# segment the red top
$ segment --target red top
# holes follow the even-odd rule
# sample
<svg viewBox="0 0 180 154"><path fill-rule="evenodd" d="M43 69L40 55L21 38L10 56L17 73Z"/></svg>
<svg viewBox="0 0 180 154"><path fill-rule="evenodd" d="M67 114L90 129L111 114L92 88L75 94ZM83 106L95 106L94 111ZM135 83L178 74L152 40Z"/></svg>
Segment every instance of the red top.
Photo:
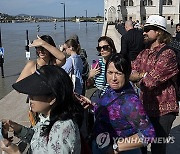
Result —
<svg viewBox="0 0 180 154"><path fill-rule="evenodd" d="M179 110L176 100L176 94L174 84L172 80L172 77L176 75L178 72L176 57L175 53L171 49L167 49L160 54L158 58L156 56L158 52L161 48L165 46L165 44L163 43L156 47L152 50L148 49L143 50L137 57L135 61L132 62L132 70L140 73L145 72L147 72L147 75L140 81L141 89L141 93L140 97L143 101L144 107L147 113L150 117L155 117L164 115L171 112L178 112Z"/></svg>

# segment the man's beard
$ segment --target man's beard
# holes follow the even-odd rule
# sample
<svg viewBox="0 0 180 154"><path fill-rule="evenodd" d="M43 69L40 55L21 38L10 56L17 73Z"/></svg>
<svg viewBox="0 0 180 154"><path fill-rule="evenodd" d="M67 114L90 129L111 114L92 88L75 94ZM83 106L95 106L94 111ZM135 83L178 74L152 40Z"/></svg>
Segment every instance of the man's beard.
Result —
<svg viewBox="0 0 180 154"><path fill-rule="evenodd" d="M148 35L144 35L144 43L146 47L147 48L151 46L156 40L156 39L149 38Z"/></svg>

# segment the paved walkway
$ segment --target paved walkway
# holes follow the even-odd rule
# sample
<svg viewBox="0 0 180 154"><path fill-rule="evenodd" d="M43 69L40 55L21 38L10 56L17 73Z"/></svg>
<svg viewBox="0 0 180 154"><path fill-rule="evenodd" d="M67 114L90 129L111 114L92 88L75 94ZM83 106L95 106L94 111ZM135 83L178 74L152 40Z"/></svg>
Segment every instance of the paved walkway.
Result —
<svg viewBox="0 0 180 154"><path fill-rule="evenodd" d="M28 104L24 102L26 102L26 97L28 96L21 94L18 93L14 90L2 99L0 101L0 119L10 119L15 121L21 124L29 126L28 117ZM175 137L175 142L174 144L170 144L168 145L167 154L173 153L174 154L179 154L180 148L180 116L177 116L176 120L174 121L172 130L171 131L171 135ZM107 36L113 37L112 38L115 42L115 44L118 49L119 52L120 50L120 33L119 35L112 24L108 29ZM174 29L175 28L172 28L168 27L168 29L173 35ZM92 92L93 91L87 91L87 96L89 96Z"/></svg>

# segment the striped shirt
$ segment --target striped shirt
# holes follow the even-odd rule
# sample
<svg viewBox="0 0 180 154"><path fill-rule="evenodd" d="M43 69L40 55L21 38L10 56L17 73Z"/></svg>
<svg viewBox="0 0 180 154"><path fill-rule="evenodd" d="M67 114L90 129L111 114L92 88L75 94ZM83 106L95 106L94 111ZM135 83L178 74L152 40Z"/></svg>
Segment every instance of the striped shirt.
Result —
<svg viewBox="0 0 180 154"><path fill-rule="evenodd" d="M99 61L99 65L101 69L101 70L100 74L98 74L94 77L95 85L98 89L103 90L103 94L108 86L108 83L106 83L105 72L105 63L104 63L102 58L100 58Z"/></svg>

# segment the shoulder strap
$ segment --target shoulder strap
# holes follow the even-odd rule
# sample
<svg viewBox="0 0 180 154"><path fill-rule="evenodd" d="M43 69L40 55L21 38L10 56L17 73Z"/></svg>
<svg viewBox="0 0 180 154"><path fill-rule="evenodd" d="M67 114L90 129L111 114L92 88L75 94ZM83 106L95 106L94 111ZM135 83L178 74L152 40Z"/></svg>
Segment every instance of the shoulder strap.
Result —
<svg viewBox="0 0 180 154"><path fill-rule="evenodd" d="M75 63L73 58L71 56L72 62L72 74L74 74L75 67Z"/></svg>
<svg viewBox="0 0 180 154"><path fill-rule="evenodd" d="M167 45L165 45L165 46L161 48L158 52L156 56L156 60L163 52L164 51L167 49L171 49L171 47Z"/></svg>

